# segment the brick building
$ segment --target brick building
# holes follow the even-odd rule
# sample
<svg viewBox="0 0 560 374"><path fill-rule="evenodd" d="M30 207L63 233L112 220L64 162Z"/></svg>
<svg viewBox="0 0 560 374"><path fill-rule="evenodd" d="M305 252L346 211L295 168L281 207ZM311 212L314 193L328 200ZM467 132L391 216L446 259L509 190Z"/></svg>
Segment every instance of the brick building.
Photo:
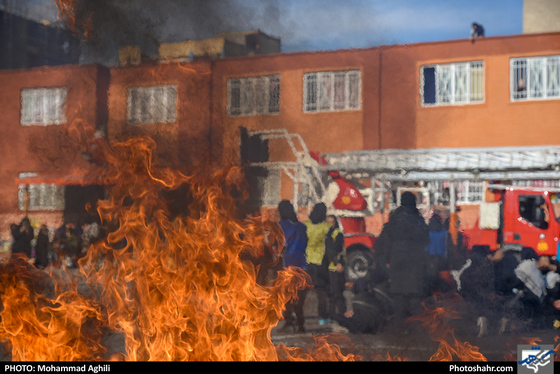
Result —
<svg viewBox="0 0 560 374"><path fill-rule="evenodd" d="M110 140L119 140L132 135L147 134L156 139L160 162L188 171L212 160L261 161L294 160L289 147L251 141L251 131L281 129L301 135L309 149L327 154L370 150L510 147L553 146L560 144L560 134L557 129L560 107L560 32L483 38L473 41L466 39L362 49L261 55L191 61L160 61L125 67L69 66L0 72L0 81L4 88L0 95L0 104L5 114L0 120L5 156L0 170L3 180L0 204L4 237L6 225L22 215L22 186L51 185L50 206L33 202L30 215L50 215L57 222L74 217L67 212L69 196L54 204L57 186L71 192L72 180L81 180L78 184L95 186L95 181L88 181L92 166L80 156L82 151L57 144L63 131L81 121L94 124L96 130L103 130ZM256 178L267 187L261 202L273 206L280 198L293 198L285 175L265 173ZM552 169L546 178L557 181L560 174ZM69 151L68 157L60 157L60 148Z"/></svg>
<svg viewBox="0 0 560 374"><path fill-rule="evenodd" d="M560 3L556 0L523 0L523 33L532 33L555 32L560 31Z"/></svg>
<svg viewBox="0 0 560 374"><path fill-rule="evenodd" d="M382 46L378 48L314 53L309 52L217 61L213 71L213 125L217 130L212 132L230 141L215 148L220 151L229 149L235 155L239 142L235 138L240 126L251 130L286 129L303 137L309 149L325 153L337 153L361 150L414 149L513 147L521 149L531 146L558 145L560 138L555 130L560 113L559 91L560 33L546 33L484 38L473 41L466 39L404 45ZM277 197L268 199L270 205L282 198L292 198L292 188L285 173L280 172L280 176L272 174L273 184L267 193ZM266 161L295 160L289 149L268 145L269 157ZM256 94L259 85L264 85L275 98L274 105L257 103ZM472 184L467 181L458 188L482 190L482 180ZM282 180L282 190L276 188L278 177ZM462 202L474 201L464 193ZM447 186L438 181L439 192ZM558 178L556 173L550 173L550 179Z"/></svg>
<svg viewBox="0 0 560 374"><path fill-rule="evenodd" d="M64 215L73 220L83 211L87 193L83 189L85 185L95 185L97 179L92 165L81 156L85 148L76 143L75 133L84 131L83 124L89 124L93 127L102 127L107 120L107 90L109 82L109 69L94 65L73 66L45 67L31 69L5 70L0 73L0 81L3 88L0 93L0 103L3 113L0 119L2 159L0 193L0 216L2 237L7 238L9 223L21 221L25 210L29 210L29 216L52 225L61 224ZM74 202L68 205L65 201Z"/></svg>

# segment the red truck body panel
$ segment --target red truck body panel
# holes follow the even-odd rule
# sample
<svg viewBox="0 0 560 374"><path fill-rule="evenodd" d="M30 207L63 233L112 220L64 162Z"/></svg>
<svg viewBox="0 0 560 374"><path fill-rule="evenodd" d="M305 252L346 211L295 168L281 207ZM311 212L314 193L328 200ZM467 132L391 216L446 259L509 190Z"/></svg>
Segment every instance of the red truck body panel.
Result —
<svg viewBox="0 0 560 374"><path fill-rule="evenodd" d="M560 231L560 225L555 216L549 192L542 190L513 188L500 191L501 195L502 210L500 218L500 229L484 229L479 227L478 222L472 229L466 230L464 234L469 248L475 245L488 245L492 251L504 245L512 245L532 248L540 255L556 256ZM535 212L539 207L542 211L544 219L531 218L539 216Z"/></svg>

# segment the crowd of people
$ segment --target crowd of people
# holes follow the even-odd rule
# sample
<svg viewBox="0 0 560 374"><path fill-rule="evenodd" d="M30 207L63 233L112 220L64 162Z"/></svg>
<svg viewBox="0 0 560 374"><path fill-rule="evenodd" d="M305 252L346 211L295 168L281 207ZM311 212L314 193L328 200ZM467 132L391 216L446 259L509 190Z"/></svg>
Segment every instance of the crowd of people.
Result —
<svg viewBox="0 0 560 374"><path fill-rule="evenodd" d="M520 252L501 249L490 251L489 247L475 246L467 252L460 234L452 238L449 219L444 221L436 210L427 224L416 206L416 195L406 191L401 198L401 206L390 213L389 218L375 244L372 261L366 275L352 284L351 306L348 310L343 292L346 288L344 270L344 238L335 216L328 216L326 206L321 203L316 205L305 222L299 222L293 207L289 200L279 203L280 225L285 235L285 244L281 256L285 267L294 266L305 270L311 277L311 287L300 291L298 297L286 307L284 328L292 327L296 331L305 331L304 304L309 288L316 292L319 324L348 330L353 333L374 333L386 328L406 335L409 318L423 311L423 302L435 293L460 295L466 306L466 323L472 323L472 330L480 336L503 333L514 328L560 328L560 263L552 256L540 256L531 248L525 248ZM451 274L447 278L441 274Z"/></svg>
<svg viewBox="0 0 560 374"><path fill-rule="evenodd" d="M72 223L66 223L57 228L48 228L46 224L42 224L36 231L32 226L29 218L25 217L19 224L13 223L10 228L12 238L10 248L12 258L24 256L38 268L43 269L53 262L61 261L67 266L71 267L76 265L76 261L84 254L89 246L101 237L102 233L102 227L93 219L86 220L80 225L76 225Z"/></svg>
<svg viewBox="0 0 560 374"><path fill-rule="evenodd" d="M321 202L315 205L307 220L300 222L292 204L285 199L278 206L279 224L284 240L284 248L279 248L272 235L265 235L265 248L262 265L274 263L276 267L296 267L305 271L311 280L311 286L298 291L298 295L289 302L284 313L284 329L289 328L299 332L305 332L304 304L310 288L316 293L318 323L326 328L347 330L353 333L375 333L384 328L406 333L409 318L422 312L422 302L437 292L459 294L467 305L468 315L474 318L479 336L494 333L504 333L516 325L535 328L560 328L560 264L555 257L538 255L533 248L525 248L520 252L501 249L493 251L484 246L475 246L468 251L462 246L460 235L452 239L449 220L444 222L436 210L427 225L416 205L416 195L406 191L401 198L401 206L391 212L375 244L367 275L351 284L351 305L344 296L346 291L344 236L338 224L337 217L327 214L327 206ZM67 223L56 229L42 225L35 231L27 217L10 227L12 236L11 249L12 257L26 256L38 269L43 269L53 262L60 262L72 268L90 245L103 236L103 229L96 220L90 219L78 225ZM256 281L266 283L267 266L261 266ZM441 273L449 273L452 277L444 279Z"/></svg>
<svg viewBox="0 0 560 374"><path fill-rule="evenodd" d="M335 216L327 216L327 206L323 203L315 205L307 221L299 222L297 215L292 204L286 200L279 203L278 209L280 220L279 224L283 231L285 238L285 244L282 253L283 266L288 267L293 266L305 270L310 276L313 288L316 293L318 302L317 306L320 325L329 325L332 321L332 317L337 314L344 314L346 310L346 302L343 294L345 287L343 250L344 246L344 239ZM284 328L292 327L296 331L305 332L304 304L308 289L298 291L298 296L288 303L284 314L285 320Z"/></svg>

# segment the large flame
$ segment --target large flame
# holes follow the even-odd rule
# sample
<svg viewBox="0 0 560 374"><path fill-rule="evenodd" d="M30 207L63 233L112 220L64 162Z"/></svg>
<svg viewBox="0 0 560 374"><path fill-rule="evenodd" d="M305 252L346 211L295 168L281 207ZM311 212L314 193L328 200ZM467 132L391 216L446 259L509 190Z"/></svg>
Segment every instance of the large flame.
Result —
<svg viewBox="0 0 560 374"><path fill-rule="evenodd" d="M233 166L202 174L188 176L175 170L156 167L152 156L156 143L150 138L142 137L115 144L97 143L97 152L104 161L105 183L108 187L108 198L98 203L97 210L108 231L106 239L91 246L76 270L52 266L47 272L37 270L20 257L0 266L0 341L8 341L13 360L61 361L94 360L154 360L158 361L221 360L231 361L268 360L357 360L363 358L352 352L352 340L342 335L319 336L307 349L272 344L271 331L281 319L286 303L297 295L298 290L308 286L309 278L305 272L292 268L279 271L274 279L265 284L256 282L260 266L271 265L259 261L264 245L275 241L282 248L283 234L278 224L266 219L241 217L238 206L245 190L242 169ZM449 321L461 318L455 310L440 303L436 294L430 307L425 303L424 313L411 319L421 321L439 347L429 360L485 361L486 357L474 345L457 340ZM163 195L187 184L192 202L184 215L173 216ZM104 336L121 335L124 341L122 353L106 346ZM380 360L406 360L406 357L387 354L373 357ZM76 134L89 133L76 126Z"/></svg>
<svg viewBox="0 0 560 374"><path fill-rule="evenodd" d="M57 18L64 22L66 25L75 36L82 36L86 39L91 39L93 36L93 26L92 19L93 13L83 14L79 9L77 0L54 0L56 6L58 11Z"/></svg>
<svg viewBox="0 0 560 374"><path fill-rule="evenodd" d="M1 267L0 294L4 308L0 315L0 340L8 339L14 360L96 360L107 358L107 349L100 343L104 331L122 334L127 351L111 358L129 360L277 360L278 353L270 338L270 331L282 317L284 306L309 280L304 272L293 268L279 271L277 277L267 285L256 284L256 274L259 269L251 259L259 258L266 235L272 235L282 247L283 236L278 225L269 221L237 218L235 192L243 191L241 169L233 167L220 170L207 177L186 176L174 170L153 167L152 152L156 144L150 138L139 138L108 146L103 150L110 197L98 203L98 213L109 229L107 239L92 246L79 264L80 284L46 289L54 275L49 278L42 273L30 270L25 261L13 261ZM161 192L189 184L193 199L191 214L172 219ZM347 359L343 354L331 357Z"/></svg>

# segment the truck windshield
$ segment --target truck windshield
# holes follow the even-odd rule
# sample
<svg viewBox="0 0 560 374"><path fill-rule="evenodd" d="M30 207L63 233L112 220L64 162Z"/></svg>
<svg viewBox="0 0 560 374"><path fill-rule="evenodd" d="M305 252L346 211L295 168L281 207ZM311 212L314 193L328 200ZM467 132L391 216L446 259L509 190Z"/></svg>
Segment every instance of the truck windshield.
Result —
<svg viewBox="0 0 560 374"><path fill-rule="evenodd" d="M548 228L549 221L550 215L548 211L548 207L544 199L541 195L519 195L519 212L520 216L540 229L544 229Z"/></svg>

